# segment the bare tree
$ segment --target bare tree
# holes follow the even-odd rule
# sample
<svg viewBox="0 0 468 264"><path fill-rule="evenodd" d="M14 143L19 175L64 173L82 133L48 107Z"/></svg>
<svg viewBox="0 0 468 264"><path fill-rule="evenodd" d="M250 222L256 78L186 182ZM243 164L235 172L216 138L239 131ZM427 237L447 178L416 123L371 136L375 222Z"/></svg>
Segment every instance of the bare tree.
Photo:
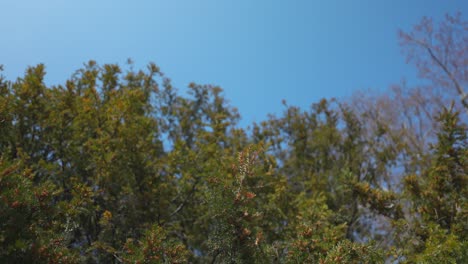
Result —
<svg viewBox="0 0 468 264"><path fill-rule="evenodd" d="M414 62L418 69L420 77L430 80L436 88L442 89L443 95L448 96L454 93L459 97L458 101L468 114L468 96L464 88L468 82L468 21L463 20L461 12L453 16L446 14L445 19L435 26L431 18L424 17L419 24L416 25L411 32L399 31L400 43L406 53L408 62Z"/></svg>

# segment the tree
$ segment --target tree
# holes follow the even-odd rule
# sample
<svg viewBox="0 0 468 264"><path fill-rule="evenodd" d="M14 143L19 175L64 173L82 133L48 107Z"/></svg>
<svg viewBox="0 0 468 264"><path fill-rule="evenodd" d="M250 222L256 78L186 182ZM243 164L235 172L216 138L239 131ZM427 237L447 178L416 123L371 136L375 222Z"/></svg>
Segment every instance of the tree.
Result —
<svg viewBox="0 0 468 264"><path fill-rule="evenodd" d="M441 21L437 28L434 25L432 19L424 17L418 25L414 26L414 30L408 33L401 31L399 32L401 44L405 49L408 61L414 61L419 71L420 76L429 80L442 91L441 95L453 92L458 94L460 104L463 106L468 113L468 97L464 89L468 81L468 71L466 65L468 57L468 40L465 35L468 30L468 22L463 20L460 12L452 16L447 14L444 21Z"/></svg>
<svg viewBox="0 0 468 264"><path fill-rule="evenodd" d="M442 261L460 263L468 257L467 244L468 230L466 208L468 208L468 149L467 126L460 124L459 114L451 109L446 109L440 115L438 119L441 123L441 129L438 134L438 142L433 146L432 163L422 176L409 175L404 179L405 189L411 204L411 212L408 216L408 221L397 223L404 235L399 235L400 242L407 245L404 251L405 257L408 261L438 263Z"/></svg>
<svg viewBox="0 0 468 264"><path fill-rule="evenodd" d="M430 90L395 88L389 93L346 101L322 99L306 110L285 104L284 113L269 118L248 130L238 127L239 112L228 104L220 87L190 83L187 96L181 95L155 64L150 64L144 71L112 64L100 65L91 60L62 85L49 87L44 82L45 66L28 67L23 77L11 82L0 77L0 238L0 262L11 263L341 263L380 263L387 261L414 263L464 262L467 257L467 139L466 120L457 113L464 105L456 84L463 85L462 62L447 54L447 71L433 58L445 54L438 47L443 44L455 50L464 39L456 36L449 40L451 28L466 24L458 17L448 17L435 38L439 44L427 47L431 42L418 42L415 34L404 35L408 47L425 47L427 57L415 51L410 53L429 71L443 70L435 74L433 87L447 85L455 92L443 98L437 98L438 87ZM430 23L425 21L418 31L429 34ZM458 102L447 108L447 100L456 98Z"/></svg>

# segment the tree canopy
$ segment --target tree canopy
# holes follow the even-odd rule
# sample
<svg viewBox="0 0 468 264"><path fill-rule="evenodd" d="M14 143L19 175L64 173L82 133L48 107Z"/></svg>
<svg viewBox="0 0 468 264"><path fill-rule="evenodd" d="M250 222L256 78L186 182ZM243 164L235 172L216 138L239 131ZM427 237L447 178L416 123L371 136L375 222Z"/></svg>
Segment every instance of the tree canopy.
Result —
<svg viewBox="0 0 468 264"><path fill-rule="evenodd" d="M466 94L463 89L467 80L467 24L458 13L435 26L426 18L410 33L401 33L402 46L431 85L424 87L395 87L383 95L359 96L347 100L323 99L304 110L284 103L284 112L245 129L237 125L241 115L228 103L220 87L190 83L187 96L180 94L158 67L152 63L142 70L90 61L62 85L49 86L44 82L45 66L41 64L27 69L23 77L11 82L0 76L0 263L406 263L465 263L468 259L468 151Z"/></svg>

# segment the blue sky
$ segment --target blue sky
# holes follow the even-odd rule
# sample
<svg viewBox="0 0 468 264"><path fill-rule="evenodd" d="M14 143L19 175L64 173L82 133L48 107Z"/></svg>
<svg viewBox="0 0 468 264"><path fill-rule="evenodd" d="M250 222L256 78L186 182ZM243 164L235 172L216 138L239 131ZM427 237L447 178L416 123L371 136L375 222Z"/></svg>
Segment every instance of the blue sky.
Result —
<svg viewBox="0 0 468 264"><path fill-rule="evenodd" d="M359 89L383 89L405 77L411 82L417 82L414 67L406 64L398 46L397 33L398 28L409 29L425 15L440 20L446 12L461 11L465 17L468 11L468 1L392 0L319 1L311 0L154 0L82 0L78 1L62 0L1 0L0 5L0 64L4 64L4 75L10 80L22 75L27 66L42 63L46 64L48 74L46 80L49 85L62 83L85 62L92 59L101 63L117 63L124 65L127 58L132 58L138 67L143 67L149 62L156 62L182 93L189 82L218 85L224 88L226 97L240 110L244 125L265 119L268 113L280 114L283 109L280 101L284 99L291 105L297 105L305 108L321 98L344 97Z"/></svg>

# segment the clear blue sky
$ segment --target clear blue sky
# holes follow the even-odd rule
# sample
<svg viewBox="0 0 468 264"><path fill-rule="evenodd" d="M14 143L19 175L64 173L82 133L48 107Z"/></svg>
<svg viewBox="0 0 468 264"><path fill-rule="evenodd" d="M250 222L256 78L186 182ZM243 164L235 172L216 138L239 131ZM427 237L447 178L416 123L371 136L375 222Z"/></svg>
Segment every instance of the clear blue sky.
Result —
<svg viewBox="0 0 468 264"><path fill-rule="evenodd" d="M149 62L156 62L182 93L189 82L219 85L224 88L226 96L234 106L238 107L243 117L242 125L263 120L268 113L280 113L283 109L280 101L285 98L290 105L306 107L323 97L344 97L359 89L383 89L405 77L411 80L416 75L413 67L406 64L398 46L397 33L398 28L408 29L426 15L439 19L447 12L461 11L466 18L468 10L468 1L394 0L343 0L339 1L325 0L136 0L78 0L1 0L0 5L0 62L5 68L4 74L10 80L22 75L27 66L42 63L46 64L48 75L47 84L60 84L89 59L97 60L99 64L110 63L124 64L127 58L132 58L138 67L143 67Z"/></svg>

